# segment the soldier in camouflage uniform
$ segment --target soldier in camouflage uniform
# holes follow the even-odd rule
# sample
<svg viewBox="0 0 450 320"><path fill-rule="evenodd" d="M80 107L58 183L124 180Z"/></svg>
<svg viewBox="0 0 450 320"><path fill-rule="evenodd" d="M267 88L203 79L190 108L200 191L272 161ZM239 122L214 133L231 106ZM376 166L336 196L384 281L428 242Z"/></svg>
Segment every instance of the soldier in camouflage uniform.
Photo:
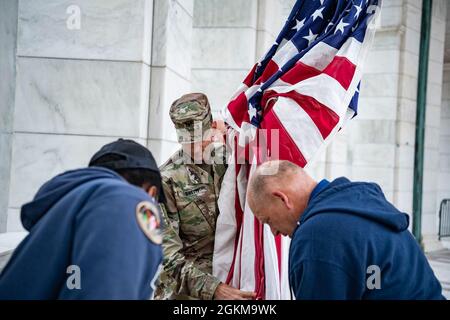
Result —
<svg viewBox="0 0 450 320"><path fill-rule="evenodd" d="M161 206L165 224L163 237L164 267L156 293L155 299L200 299L207 300L224 298L229 299L246 299L253 297L253 293L240 291L222 283L212 275L212 262L216 221L219 213L217 203L221 184L226 168L224 147L216 148L211 144L213 135L204 135L205 131L217 128L217 122L213 121L207 97L203 94L195 93L182 96L171 105L170 116L177 130L178 138L183 147L177 152L160 168L163 187L166 198L166 204ZM203 155L208 148L212 149L210 153L215 160L207 162Z"/></svg>

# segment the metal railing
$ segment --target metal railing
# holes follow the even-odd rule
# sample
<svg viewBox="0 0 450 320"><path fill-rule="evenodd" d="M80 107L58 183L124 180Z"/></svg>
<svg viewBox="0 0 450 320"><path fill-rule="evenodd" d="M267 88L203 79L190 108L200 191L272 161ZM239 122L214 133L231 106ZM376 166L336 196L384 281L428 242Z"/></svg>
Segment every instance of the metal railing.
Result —
<svg viewBox="0 0 450 320"><path fill-rule="evenodd" d="M439 217L439 239L447 237L450 237L450 199L443 199L440 206Z"/></svg>

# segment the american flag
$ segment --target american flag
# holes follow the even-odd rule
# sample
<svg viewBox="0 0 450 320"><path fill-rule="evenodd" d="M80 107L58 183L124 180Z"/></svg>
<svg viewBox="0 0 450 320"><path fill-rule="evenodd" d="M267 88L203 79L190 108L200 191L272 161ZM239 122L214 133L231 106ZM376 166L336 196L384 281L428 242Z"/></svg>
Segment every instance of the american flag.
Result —
<svg viewBox="0 0 450 320"><path fill-rule="evenodd" d="M372 42L381 7L382 0L297 0L285 24L275 42L264 57L252 69L224 111L224 118L230 127L228 140L232 148L232 160L225 175L219 200L220 214L217 223L213 268L213 273L223 281L242 290L255 291L259 299L290 299L290 294L287 270L289 239L281 236L274 237L267 226L262 226L254 217L245 200L247 182L257 165L268 159L280 159L292 161L302 167L312 162L333 136L345 123L356 115L362 69ZM260 135L265 129L268 134Z"/></svg>

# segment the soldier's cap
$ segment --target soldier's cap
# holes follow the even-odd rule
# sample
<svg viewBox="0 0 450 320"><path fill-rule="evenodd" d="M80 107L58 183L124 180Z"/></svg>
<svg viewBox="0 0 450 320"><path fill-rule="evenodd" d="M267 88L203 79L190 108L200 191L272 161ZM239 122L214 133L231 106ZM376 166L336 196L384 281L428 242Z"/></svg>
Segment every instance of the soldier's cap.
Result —
<svg viewBox="0 0 450 320"><path fill-rule="evenodd" d="M173 102L169 111L170 117L177 131L178 141L181 143L188 143L199 142L203 140L203 135L205 131L211 128L212 120L212 116L209 102L207 96L202 93L190 93L183 96Z"/></svg>
<svg viewBox="0 0 450 320"><path fill-rule="evenodd" d="M89 162L89 166L93 166L98 159L107 155L116 155L120 156L120 159L102 163L101 166L110 169L114 171L120 169L147 169L157 174L159 178L156 186L159 192L159 203L166 203L166 199L163 190L160 171L152 154L147 148L132 140L124 139L121 138L116 141L105 145L93 155Z"/></svg>

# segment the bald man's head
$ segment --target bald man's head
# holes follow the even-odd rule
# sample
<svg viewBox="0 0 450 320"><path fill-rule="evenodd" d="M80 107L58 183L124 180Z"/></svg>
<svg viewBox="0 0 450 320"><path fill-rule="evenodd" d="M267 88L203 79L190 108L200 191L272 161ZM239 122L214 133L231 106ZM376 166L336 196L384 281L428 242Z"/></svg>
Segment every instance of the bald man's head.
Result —
<svg viewBox="0 0 450 320"><path fill-rule="evenodd" d="M263 223L269 224L274 234L291 235L295 227L300 215L306 207L310 194L317 183L300 167L288 161L280 160L275 160L263 163L253 173L248 185L247 194L247 199L250 207L257 218Z"/></svg>
<svg viewBox="0 0 450 320"><path fill-rule="evenodd" d="M262 164L256 169L252 176L248 186L248 192L257 204L262 202L270 190L269 186L284 184L291 179L297 177L297 175L302 173L303 169L289 161L277 160L269 161Z"/></svg>

